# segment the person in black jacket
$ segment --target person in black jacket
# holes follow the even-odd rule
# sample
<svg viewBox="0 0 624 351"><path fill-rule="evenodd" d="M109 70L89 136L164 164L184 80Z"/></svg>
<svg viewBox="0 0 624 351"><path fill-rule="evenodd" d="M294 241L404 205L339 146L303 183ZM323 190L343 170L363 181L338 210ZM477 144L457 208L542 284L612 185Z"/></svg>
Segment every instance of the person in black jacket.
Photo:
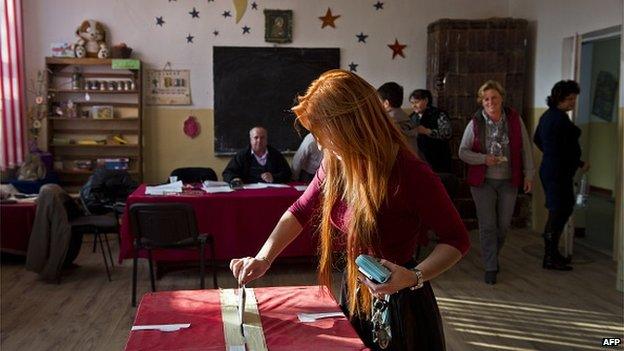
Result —
<svg viewBox="0 0 624 351"><path fill-rule="evenodd" d="M432 168L437 173L451 173L451 154L449 142L452 136L452 129L450 120L446 112L432 106L432 95L428 90L418 89L411 92L409 100L415 113L410 115L410 119L419 126L417 127L418 135L418 148Z"/></svg>
<svg viewBox="0 0 624 351"><path fill-rule="evenodd" d="M258 126L251 129L249 133L250 137L250 147L239 151L229 163L223 172L223 179L227 182L239 181L245 183L255 183L259 182L272 183L285 183L291 180L291 170L289 164L280 152L276 149L268 145L268 134L265 128Z"/></svg>
<svg viewBox="0 0 624 351"><path fill-rule="evenodd" d="M545 252L543 262L543 269L565 270L572 270L569 257L562 256L558 249L559 240L566 222L572 213L575 202L573 184L573 178L578 168L584 172L589 169L589 163L581 161L581 149L578 141L582 131L571 121L566 112L574 109L580 89L577 82L570 80L565 80L555 83L547 100L549 108L541 117L534 136L534 142L543 153L543 157L540 167L540 175L546 198L546 207L549 211L548 218L544 231Z"/></svg>

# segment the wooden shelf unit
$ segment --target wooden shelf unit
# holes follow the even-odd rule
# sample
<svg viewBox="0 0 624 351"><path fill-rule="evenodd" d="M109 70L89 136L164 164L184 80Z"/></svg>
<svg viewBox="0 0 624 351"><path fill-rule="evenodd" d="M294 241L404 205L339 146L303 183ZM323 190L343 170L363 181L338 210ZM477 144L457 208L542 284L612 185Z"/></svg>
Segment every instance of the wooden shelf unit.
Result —
<svg viewBox="0 0 624 351"><path fill-rule="evenodd" d="M143 112L142 77L142 62L139 69L112 69L113 59L69 58L46 57L45 61L47 73L47 100L49 115L47 119L47 147L54 157L55 170L59 175L62 186L68 189L75 190L83 185L96 167L96 160L102 158L128 158L128 172L139 182L143 182L143 143L142 116ZM135 90L119 90L71 89L71 79L77 70L84 84L85 79L107 81L132 80L135 86ZM93 119L90 112L93 106L112 106L114 119ZM77 117L67 117L67 103L70 99L74 105ZM84 145L77 143L82 140L107 140L107 144ZM120 135L129 143L119 144L111 142L111 136ZM91 161L92 167L88 169L78 169L76 162ZM71 143L59 144L58 139L70 141ZM64 115L55 113L60 108Z"/></svg>

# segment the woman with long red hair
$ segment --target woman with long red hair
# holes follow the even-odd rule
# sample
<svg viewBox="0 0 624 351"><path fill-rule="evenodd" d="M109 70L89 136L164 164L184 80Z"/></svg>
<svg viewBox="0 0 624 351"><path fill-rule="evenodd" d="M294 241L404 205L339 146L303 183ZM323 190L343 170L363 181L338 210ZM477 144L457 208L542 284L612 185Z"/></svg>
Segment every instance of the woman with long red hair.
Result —
<svg viewBox="0 0 624 351"><path fill-rule="evenodd" d="M318 276L321 284L331 287L333 259L336 252L343 253L345 264L341 302L342 307L365 344L374 349L401 350L445 350L445 343L439 311L429 281L454 265L470 247L467 231L439 179L428 166L413 153L400 132L384 111L375 89L359 76L344 70L332 70L324 73L312 83L293 109L299 122L314 135L324 154L322 166L305 192L284 214L274 230L256 256L231 260L230 267L239 283L243 284L263 276L279 253L298 236L304 225L311 221L318 229L320 239ZM360 275L354 260L360 253L378 257L391 272L391 279L383 284L376 284ZM413 258L414 250L430 228L438 235L438 241L432 252L417 264Z"/></svg>

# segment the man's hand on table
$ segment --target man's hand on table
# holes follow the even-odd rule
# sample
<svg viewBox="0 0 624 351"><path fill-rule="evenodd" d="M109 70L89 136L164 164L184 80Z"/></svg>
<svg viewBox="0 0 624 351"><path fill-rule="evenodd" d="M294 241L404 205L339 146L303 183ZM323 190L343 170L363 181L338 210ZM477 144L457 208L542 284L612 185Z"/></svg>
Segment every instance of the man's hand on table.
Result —
<svg viewBox="0 0 624 351"><path fill-rule="evenodd" d="M262 180L263 180L267 183L273 183L273 179L274 181L272 174L269 172L264 172L266 173L262 173L261 176Z"/></svg>

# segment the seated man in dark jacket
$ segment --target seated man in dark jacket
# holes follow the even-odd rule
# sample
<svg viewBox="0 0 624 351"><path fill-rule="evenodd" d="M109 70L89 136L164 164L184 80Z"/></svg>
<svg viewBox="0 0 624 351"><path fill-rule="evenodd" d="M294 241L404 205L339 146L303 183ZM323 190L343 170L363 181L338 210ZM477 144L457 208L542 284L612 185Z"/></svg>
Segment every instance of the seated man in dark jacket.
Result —
<svg viewBox="0 0 624 351"><path fill-rule="evenodd" d="M268 145L267 129L258 126L250 129L250 147L243 150L239 151L229 163L223 172L223 180L229 183L236 180L246 183L266 182L267 183L285 183L291 180L291 170L289 164L280 152L276 149Z"/></svg>

